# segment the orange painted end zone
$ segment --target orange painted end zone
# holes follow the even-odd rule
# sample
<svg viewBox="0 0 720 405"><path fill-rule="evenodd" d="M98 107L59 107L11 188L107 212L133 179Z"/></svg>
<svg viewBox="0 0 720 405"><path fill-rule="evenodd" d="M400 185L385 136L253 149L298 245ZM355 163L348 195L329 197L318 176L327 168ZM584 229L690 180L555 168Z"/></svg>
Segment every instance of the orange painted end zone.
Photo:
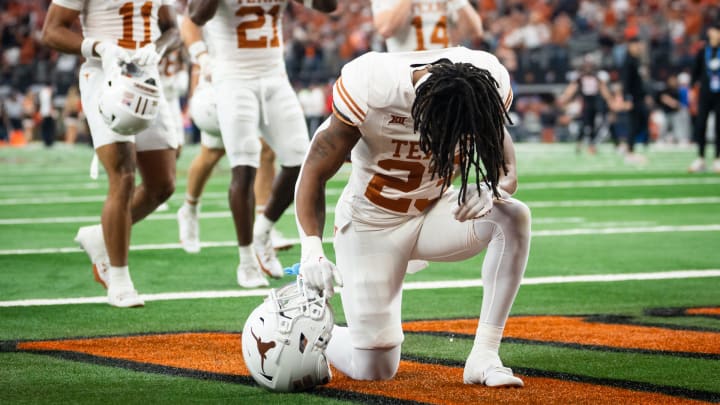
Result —
<svg viewBox="0 0 720 405"><path fill-rule="evenodd" d="M720 316L720 307L707 307L705 308L690 308L685 311L686 314L691 315L697 315L716 316Z"/></svg>
<svg viewBox="0 0 720 405"><path fill-rule="evenodd" d="M546 378L523 377L527 387L520 389L497 389L463 384L462 368L403 361L397 376L393 380L380 382L354 381L336 371L328 387L339 390L437 404L500 403L522 404L535 403L565 404L570 403L596 404L617 403L688 404L699 402L658 394L641 392L618 388ZM18 350L35 351L68 351L121 360L224 374L248 376L248 371L243 362L240 335L225 333L184 333L177 334L30 342L19 343Z"/></svg>

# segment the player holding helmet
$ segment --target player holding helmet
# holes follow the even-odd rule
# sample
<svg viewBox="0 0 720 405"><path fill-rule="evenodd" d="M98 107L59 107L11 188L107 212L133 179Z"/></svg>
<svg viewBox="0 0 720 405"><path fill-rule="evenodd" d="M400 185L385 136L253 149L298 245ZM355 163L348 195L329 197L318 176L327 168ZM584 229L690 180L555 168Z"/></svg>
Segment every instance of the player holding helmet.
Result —
<svg viewBox="0 0 720 405"><path fill-rule="evenodd" d="M133 286L128 267L128 255L131 225L141 220L153 211L173 193L175 178L175 151L177 144L168 104L158 83L158 63L162 55L180 44L171 0L140 1L72 0L53 0L48 12L43 30L43 43L62 52L78 54L87 58L80 71L81 102L87 117L95 150L108 175L108 193L102 212L101 225L81 227L75 239L90 256L96 280L108 289L108 300L111 306L130 307L145 305ZM71 27L80 18L83 34L73 31ZM142 183L135 187L135 169L140 171ZM117 91L117 85L123 85L127 93Z"/></svg>
<svg viewBox="0 0 720 405"><path fill-rule="evenodd" d="M408 260L459 261L488 250L482 266L483 300L475 341L465 366L464 382L492 386L521 386L523 382L502 365L498 352L505 324L522 278L529 253L530 213L526 205L511 197L518 187L513 143L504 126L512 96L508 72L492 54L459 47L440 50L408 53L368 53L347 64L333 89L334 115L323 124L314 137L301 171L296 190L296 212L302 247L300 273L307 285L329 296L333 291L333 278L343 281L342 302L348 327L335 327L326 353L331 364L353 379L378 380L393 378L399 365L403 334L401 322L402 286ZM325 185L351 151L353 166L349 181L335 209L334 244L337 268L326 258L321 239L325 222ZM455 175L462 180L458 191L449 188Z"/></svg>

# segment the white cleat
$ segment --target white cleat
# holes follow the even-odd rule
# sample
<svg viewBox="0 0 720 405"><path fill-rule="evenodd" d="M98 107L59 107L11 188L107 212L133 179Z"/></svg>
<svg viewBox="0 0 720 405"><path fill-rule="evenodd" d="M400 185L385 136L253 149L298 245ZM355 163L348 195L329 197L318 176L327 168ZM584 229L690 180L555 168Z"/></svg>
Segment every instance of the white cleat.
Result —
<svg viewBox="0 0 720 405"><path fill-rule="evenodd" d="M136 290L114 291L111 287L108 290L108 302L111 306L123 308L138 307L144 307L144 300L141 298Z"/></svg>
<svg viewBox="0 0 720 405"><path fill-rule="evenodd" d="M251 264L240 264L237 268L237 281L240 286L246 288L253 288L269 286L269 282L255 262Z"/></svg>
<svg viewBox="0 0 720 405"><path fill-rule="evenodd" d="M96 225L80 227L74 239L88 255L93 265L92 269L95 280L107 289L109 276L108 274L109 268L109 259L106 248L102 231L102 228L100 224Z"/></svg>
<svg viewBox="0 0 720 405"><path fill-rule="evenodd" d="M284 274L283 267L278 259L269 233L265 234L259 235L254 235L253 246L257 255L261 270L268 275L277 279L282 278Z"/></svg>
<svg viewBox="0 0 720 405"><path fill-rule="evenodd" d="M713 172L717 174L720 174L720 158L718 158L714 160L713 165Z"/></svg>
<svg viewBox="0 0 720 405"><path fill-rule="evenodd" d="M688 172L691 173L700 173L705 171L706 169L705 161L703 158L697 157L691 164L688 168Z"/></svg>
<svg viewBox="0 0 720 405"><path fill-rule="evenodd" d="M199 253L201 249L199 238L198 207L194 213L184 205L177 211L177 217L178 221L180 242L183 249L188 253Z"/></svg>
<svg viewBox="0 0 720 405"><path fill-rule="evenodd" d="M155 212L164 212L169 211L170 208L167 202L162 202L155 210Z"/></svg>
<svg viewBox="0 0 720 405"><path fill-rule="evenodd" d="M523 387L525 383L519 378L514 376L511 369L503 366L497 354L491 353L483 356L471 354L465 365L463 377L465 384L481 384L490 387Z"/></svg>
<svg viewBox="0 0 720 405"><path fill-rule="evenodd" d="M287 250L293 247L294 243L290 240L286 238L278 231L272 228L271 233L271 239L273 248L277 251Z"/></svg>

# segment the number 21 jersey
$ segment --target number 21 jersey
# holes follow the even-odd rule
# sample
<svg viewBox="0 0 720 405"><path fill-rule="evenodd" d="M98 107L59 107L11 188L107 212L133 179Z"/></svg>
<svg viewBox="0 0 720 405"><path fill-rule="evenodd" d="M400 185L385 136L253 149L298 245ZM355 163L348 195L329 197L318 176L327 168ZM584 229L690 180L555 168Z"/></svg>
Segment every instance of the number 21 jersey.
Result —
<svg viewBox="0 0 720 405"><path fill-rule="evenodd" d="M233 78L238 79L251 79L286 74L283 55L282 24L282 16L287 4L287 0L220 0L216 14L205 26L205 38L214 61L213 72L213 79Z"/></svg>

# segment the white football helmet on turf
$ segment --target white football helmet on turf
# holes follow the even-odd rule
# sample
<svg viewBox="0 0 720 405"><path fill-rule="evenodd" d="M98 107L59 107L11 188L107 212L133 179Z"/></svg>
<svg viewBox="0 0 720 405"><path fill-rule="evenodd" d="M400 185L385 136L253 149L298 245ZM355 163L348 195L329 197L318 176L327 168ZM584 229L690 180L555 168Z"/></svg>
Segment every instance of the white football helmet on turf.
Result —
<svg viewBox="0 0 720 405"><path fill-rule="evenodd" d="M124 135L135 135L150 126L158 114L160 95L160 91L158 87L159 79L156 69L144 69L133 63L120 62L120 69L116 69L107 80L102 91L98 105L99 111L105 122L114 132Z"/></svg>
<svg viewBox="0 0 720 405"><path fill-rule="evenodd" d="M260 385L273 391L286 392L304 391L329 382L332 376L325 355L325 350L330 339L334 321L333 313L325 298L320 297L304 287L301 276L296 282L278 289L273 289L265 301L250 314L244 326L242 336L242 350L245 363L255 381Z"/></svg>
<svg viewBox="0 0 720 405"><path fill-rule="evenodd" d="M212 84L201 78L200 81L194 91L190 103L190 114L193 121L198 128L210 135L217 136L221 135L217 110L217 104L215 91Z"/></svg>

